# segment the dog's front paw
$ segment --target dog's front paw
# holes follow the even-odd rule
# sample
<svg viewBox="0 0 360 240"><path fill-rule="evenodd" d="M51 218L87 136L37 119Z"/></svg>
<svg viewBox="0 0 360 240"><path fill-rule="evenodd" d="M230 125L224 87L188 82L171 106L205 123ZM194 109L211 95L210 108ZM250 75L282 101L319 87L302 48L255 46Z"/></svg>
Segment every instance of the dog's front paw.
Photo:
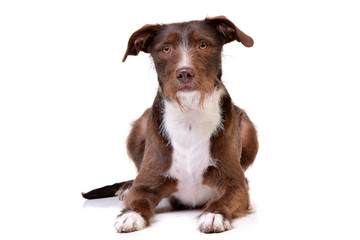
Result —
<svg viewBox="0 0 360 240"><path fill-rule="evenodd" d="M119 215L116 220L114 226L117 232L122 233L126 233L141 230L146 226L146 222L144 218L138 213L134 211L129 211Z"/></svg>
<svg viewBox="0 0 360 240"><path fill-rule="evenodd" d="M222 214L210 213L204 213L200 216L199 223L199 228L201 232L208 233L217 233L222 232L228 230L232 228L230 223L229 220L225 219L223 215Z"/></svg>

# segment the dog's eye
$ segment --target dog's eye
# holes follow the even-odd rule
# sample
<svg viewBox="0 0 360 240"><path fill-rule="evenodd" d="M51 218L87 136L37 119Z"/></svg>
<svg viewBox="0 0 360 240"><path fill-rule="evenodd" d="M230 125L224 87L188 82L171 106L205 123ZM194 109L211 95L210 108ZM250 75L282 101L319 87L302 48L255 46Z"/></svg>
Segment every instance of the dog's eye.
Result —
<svg viewBox="0 0 360 240"><path fill-rule="evenodd" d="M200 43L199 48L202 50L206 49L208 46L205 42L201 42L203 43Z"/></svg>
<svg viewBox="0 0 360 240"><path fill-rule="evenodd" d="M171 50L169 46L165 46L163 49L163 52L167 54L171 52Z"/></svg>

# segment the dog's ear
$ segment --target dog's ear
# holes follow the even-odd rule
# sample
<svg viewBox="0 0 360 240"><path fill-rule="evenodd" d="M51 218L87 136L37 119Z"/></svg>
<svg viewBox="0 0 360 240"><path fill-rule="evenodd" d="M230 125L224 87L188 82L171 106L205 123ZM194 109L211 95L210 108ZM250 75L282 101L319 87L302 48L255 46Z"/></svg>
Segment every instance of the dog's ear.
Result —
<svg viewBox="0 0 360 240"><path fill-rule="evenodd" d="M157 30L161 29L161 24L149 24L144 26L132 34L130 38L129 37L128 46L126 52L122 60L123 63L126 59L128 55L138 55L140 51L144 51L144 52L148 53L150 49L150 44L151 40L155 35Z"/></svg>
<svg viewBox="0 0 360 240"><path fill-rule="evenodd" d="M207 22L216 28L221 35L225 44L231 42L235 40L242 43L244 46L248 47L252 47L254 43L253 39L249 36L247 35L238 28L236 27L237 26L224 16L218 16L216 17L207 18L206 17L205 22Z"/></svg>

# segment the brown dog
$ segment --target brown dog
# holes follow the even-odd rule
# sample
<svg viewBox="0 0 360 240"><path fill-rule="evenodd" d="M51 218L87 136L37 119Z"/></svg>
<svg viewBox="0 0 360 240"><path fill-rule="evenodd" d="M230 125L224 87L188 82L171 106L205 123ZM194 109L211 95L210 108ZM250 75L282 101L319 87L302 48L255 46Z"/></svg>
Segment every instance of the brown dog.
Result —
<svg viewBox="0 0 360 240"><path fill-rule="evenodd" d="M253 39L246 35L225 17L220 16L198 21L160 25L146 25L131 35L123 61L130 55L137 55L141 51L151 54L158 75L159 89L152 106L134 123L127 142L127 147L129 155L137 167L138 175L135 180L116 184L98 189L82 195L89 199L113 196L117 193L124 201L125 207L117 218L115 227L118 232L128 232L140 230L150 223L150 219L154 214L154 210L162 198L168 198L174 208L188 208L203 207L204 210L199 219L199 230L206 233L221 232L231 228L231 219L249 213L249 197L247 183L244 172L254 162L258 149L257 133L254 126L245 112L234 104L221 80L222 71L221 64L221 53L224 44L237 40L247 47L252 47Z"/></svg>

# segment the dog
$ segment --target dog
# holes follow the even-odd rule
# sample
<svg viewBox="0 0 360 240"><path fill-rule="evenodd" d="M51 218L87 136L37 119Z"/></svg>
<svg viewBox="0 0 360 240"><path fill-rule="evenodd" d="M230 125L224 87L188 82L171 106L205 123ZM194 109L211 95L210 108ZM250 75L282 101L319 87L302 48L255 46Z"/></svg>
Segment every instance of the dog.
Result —
<svg viewBox="0 0 360 240"><path fill-rule="evenodd" d="M136 56L142 51L151 55L158 76L159 88L151 108L146 109L142 116L134 122L127 140L127 150L138 171L137 177L133 180L103 187L83 194L84 198L93 199L118 195L124 202L124 208L116 219L115 228L117 232L124 233L140 230L150 224L155 208L162 199L168 198L171 206L177 209L203 208L203 212L199 217L199 231L206 233L218 233L232 228L231 223L232 218L243 216L251 212L250 207L247 178L243 174L254 161L258 151L257 131L245 111L234 105L221 79L222 73L222 64L221 57L223 45L237 40L247 47L253 47L253 39L240 30L236 25L224 16L206 18L203 20L169 24L157 24L145 25L131 35L123 61L130 55Z"/></svg>

